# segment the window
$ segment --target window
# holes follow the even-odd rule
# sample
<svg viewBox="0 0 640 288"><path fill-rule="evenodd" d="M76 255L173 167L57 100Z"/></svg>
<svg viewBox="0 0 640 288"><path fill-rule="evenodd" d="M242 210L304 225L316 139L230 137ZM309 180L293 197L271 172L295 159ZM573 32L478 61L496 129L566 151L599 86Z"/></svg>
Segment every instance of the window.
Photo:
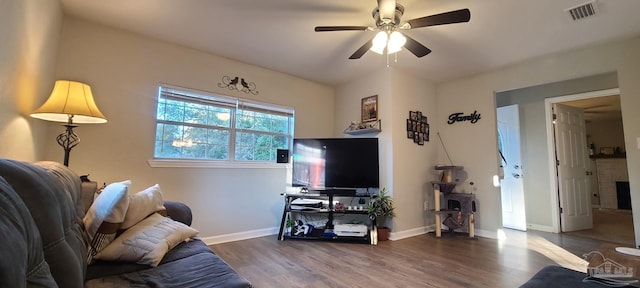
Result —
<svg viewBox="0 0 640 288"><path fill-rule="evenodd" d="M205 92L192 90L165 85L160 85L158 99L154 159L211 160L242 161L247 162L275 162L277 149L289 149L293 136L293 129L294 113L293 109L236 98L227 97Z"/></svg>

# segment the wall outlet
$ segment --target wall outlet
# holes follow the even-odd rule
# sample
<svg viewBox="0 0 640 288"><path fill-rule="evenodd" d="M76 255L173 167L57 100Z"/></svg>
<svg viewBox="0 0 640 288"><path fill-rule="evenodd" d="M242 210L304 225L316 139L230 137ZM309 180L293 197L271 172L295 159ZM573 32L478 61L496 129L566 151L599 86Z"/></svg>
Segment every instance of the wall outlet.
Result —
<svg viewBox="0 0 640 288"><path fill-rule="evenodd" d="M424 201L423 203L424 211L427 211L428 207L428 201Z"/></svg>

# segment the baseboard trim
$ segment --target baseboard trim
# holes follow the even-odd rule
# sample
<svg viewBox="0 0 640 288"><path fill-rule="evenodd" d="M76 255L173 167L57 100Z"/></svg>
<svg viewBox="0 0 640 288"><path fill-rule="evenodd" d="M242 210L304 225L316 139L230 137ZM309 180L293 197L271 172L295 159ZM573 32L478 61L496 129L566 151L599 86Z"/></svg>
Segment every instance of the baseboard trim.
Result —
<svg viewBox="0 0 640 288"><path fill-rule="evenodd" d="M527 229L539 231L554 233L557 233L553 227L551 226L542 225L534 224L527 224Z"/></svg>
<svg viewBox="0 0 640 288"><path fill-rule="evenodd" d="M279 227L273 227L229 234L214 236L202 237L199 238L207 245L212 245L224 243L244 240L278 234ZM430 225L417 228L395 232L391 232L389 239L393 241L399 240L433 232L435 231L435 225ZM483 237L497 239L498 237L496 233L491 233L490 231L480 230L475 230L475 235ZM530 228L537 231L539 229ZM547 226L539 226L543 228Z"/></svg>
<svg viewBox="0 0 640 288"><path fill-rule="evenodd" d="M434 225L429 225L431 226L426 226L407 230L396 232L391 232L389 238L389 240L395 241L420 235L425 234L431 231L434 231Z"/></svg>
<svg viewBox="0 0 640 288"><path fill-rule="evenodd" d="M279 227L270 227L272 228L267 228L255 230L241 232L223 235L205 237L201 237L201 239L204 243L208 245L212 245L249 239L267 236L279 234Z"/></svg>
<svg viewBox="0 0 640 288"><path fill-rule="evenodd" d="M479 229L477 229L474 231L476 236L478 236L493 239L498 239L498 232L496 231L493 232L491 231Z"/></svg>
<svg viewBox="0 0 640 288"><path fill-rule="evenodd" d="M435 231L435 225L431 225L418 228L395 232L390 233L389 240L399 240L416 236L429 233ZM483 237L488 238L494 239L498 239L498 235L497 232L493 232L485 230L477 229L475 231L475 236Z"/></svg>
<svg viewBox="0 0 640 288"><path fill-rule="evenodd" d="M208 245L212 245L249 239L273 235L277 234L279 230L279 227L268 228L241 232L216 236L200 237L203 242ZM420 235L435 231L435 226L432 225L422 227L413 229L390 233L389 240L395 241Z"/></svg>

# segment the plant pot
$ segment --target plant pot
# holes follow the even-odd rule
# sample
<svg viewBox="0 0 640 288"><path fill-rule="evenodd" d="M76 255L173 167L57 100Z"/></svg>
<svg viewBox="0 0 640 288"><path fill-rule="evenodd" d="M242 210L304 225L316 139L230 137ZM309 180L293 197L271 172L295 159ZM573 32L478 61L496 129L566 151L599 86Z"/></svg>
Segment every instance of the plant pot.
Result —
<svg viewBox="0 0 640 288"><path fill-rule="evenodd" d="M390 233L390 229L387 227L377 227L377 235L378 241L387 241L389 238Z"/></svg>

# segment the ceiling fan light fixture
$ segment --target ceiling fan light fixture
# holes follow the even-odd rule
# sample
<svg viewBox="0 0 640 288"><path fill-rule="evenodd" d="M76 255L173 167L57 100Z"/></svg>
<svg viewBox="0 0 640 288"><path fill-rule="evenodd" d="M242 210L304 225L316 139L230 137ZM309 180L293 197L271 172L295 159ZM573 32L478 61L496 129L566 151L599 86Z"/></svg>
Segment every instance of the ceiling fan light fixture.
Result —
<svg viewBox="0 0 640 288"><path fill-rule="evenodd" d="M391 54L401 51L406 42L406 37L403 36L400 32L396 31L395 31L390 34L389 39L387 45L387 51L390 55Z"/></svg>
<svg viewBox="0 0 640 288"><path fill-rule="evenodd" d="M370 50L374 52L382 55L387 45L388 35L385 31L381 31L377 33L377 35L373 38L372 43L372 45L370 49Z"/></svg>
<svg viewBox="0 0 640 288"><path fill-rule="evenodd" d="M316 26L314 30L317 32L336 31L379 31L374 39L366 42L355 51L348 59L360 59L366 52L370 50L376 53L389 55L399 52L404 47L415 56L419 58L424 56L432 52L431 50L411 37L403 35L398 31L418 28L459 23L469 22L471 17L470 10L466 8L417 18L406 21L401 25L401 18L404 14L405 9L403 5L399 4L397 0L377 0L378 6L372 10L372 16L375 21L375 27L359 26ZM588 1L598 1L596 0L585 0Z"/></svg>

